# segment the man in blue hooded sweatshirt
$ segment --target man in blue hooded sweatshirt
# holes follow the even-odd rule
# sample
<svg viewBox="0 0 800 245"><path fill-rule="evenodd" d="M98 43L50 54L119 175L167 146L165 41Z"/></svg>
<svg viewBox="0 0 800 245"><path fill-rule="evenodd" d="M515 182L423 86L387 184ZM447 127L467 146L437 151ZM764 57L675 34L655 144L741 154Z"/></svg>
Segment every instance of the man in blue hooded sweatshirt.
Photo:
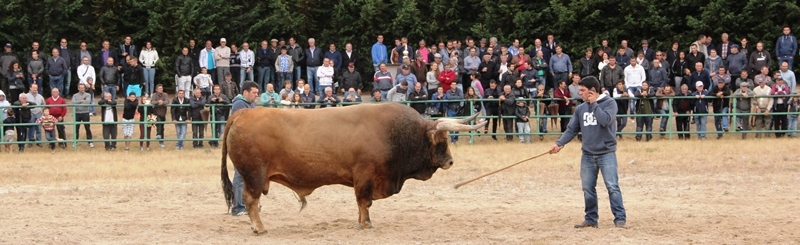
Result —
<svg viewBox="0 0 800 245"><path fill-rule="evenodd" d="M245 109L254 108L254 103L258 97L259 88L255 82L249 81L245 81L242 86L242 93L236 96L232 101L231 115L240 110ZM248 214L246 210L242 194L244 187L243 179L239 172L234 167L234 176L233 180L234 194L234 203L231 209L231 214L234 216L240 216Z"/></svg>
<svg viewBox="0 0 800 245"><path fill-rule="evenodd" d="M566 130L551 148L550 153L554 154L558 152L579 133L583 134L581 168L580 173L585 204L585 218L582 223L574 226L575 228L598 227L598 204L596 188L598 171L602 173L609 195L611 210L615 217L613 222L617 228L625 228L626 220L626 215L621 193L618 183L617 162L615 153L617 144L615 136L616 130L615 118L617 113L617 106L615 100L600 92L601 85L595 77L591 76L582 79L579 83L581 96L584 102L576 108L572 120L570 120Z"/></svg>

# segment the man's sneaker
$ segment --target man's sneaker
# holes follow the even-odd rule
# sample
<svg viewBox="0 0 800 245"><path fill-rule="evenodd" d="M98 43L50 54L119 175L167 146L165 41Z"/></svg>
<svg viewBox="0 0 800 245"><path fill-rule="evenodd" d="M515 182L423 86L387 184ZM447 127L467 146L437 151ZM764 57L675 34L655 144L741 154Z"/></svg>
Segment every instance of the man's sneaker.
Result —
<svg viewBox="0 0 800 245"><path fill-rule="evenodd" d="M578 224L574 225L574 228L587 228L589 227L596 228L598 227L597 224L593 224L588 222L589 221L585 221L580 224Z"/></svg>
<svg viewBox="0 0 800 245"><path fill-rule="evenodd" d="M165 145L162 143L159 144L160 148L165 148Z"/></svg>
<svg viewBox="0 0 800 245"><path fill-rule="evenodd" d="M89 143L89 147L92 148L94 147L94 144L93 143Z"/></svg>
<svg viewBox="0 0 800 245"><path fill-rule="evenodd" d="M626 227L626 223L622 221L617 221L619 222L615 222L615 227L618 228L625 229Z"/></svg>
<svg viewBox="0 0 800 245"><path fill-rule="evenodd" d="M233 216L243 216L248 214L247 211L243 211L233 214Z"/></svg>
<svg viewBox="0 0 800 245"><path fill-rule="evenodd" d="M140 147L140 151L144 151L144 148L142 147Z"/></svg>

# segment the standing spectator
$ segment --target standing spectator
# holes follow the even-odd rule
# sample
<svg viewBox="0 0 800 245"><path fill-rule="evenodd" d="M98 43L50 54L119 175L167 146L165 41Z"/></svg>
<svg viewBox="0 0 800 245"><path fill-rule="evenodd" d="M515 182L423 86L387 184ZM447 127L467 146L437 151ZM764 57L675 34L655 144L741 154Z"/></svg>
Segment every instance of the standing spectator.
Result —
<svg viewBox="0 0 800 245"><path fill-rule="evenodd" d="M294 37L289 39L289 44L288 53L292 58L294 65L295 63L294 69L294 73L293 77L295 81L301 79L302 67L300 65L305 64L306 56L305 52L304 52L303 48L298 45Z"/></svg>
<svg viewBox="0 0 800 245"><path fill-rule="evenodd" d="M755 100L753 103L755 107L755 113L763 113L763 115L754 115L754 129L757 131L768 129L766 126L772 119L770 112L773 106L774 102L772 98L766 97L771 95L772 89L766 84L766 80L757 78L759 86L753 89L754 96ZM761 132L756 132L756 138L760 138L762 134Z"/></svg>
<svg viewBox="0 0 800 245"><path fill-rule="evenodd" d="M302 102L304 103L303 108L308 109L313 109L317 106L314 103L316 102L314 93L312 93L311 86L308 84L304 84L304 88L301 94Z"/></svg>
<svg viewBox="0 0 800 245"><path fill-rule="evenodd" d="M31 58L27 62L27 69L28 75L27 79L29 88L30 86L31 88L33 84L37 84L39 91L36 91L40 94L42 94L43 86L43 81L42 77L44 74L45 61L40 57L45 57L38 54L42 51L32 51Z"/></svg>
<svg viewBox="0 0 800 245"><path fill-rule="evenodd" d="M571 78L571 82L567 87L568 91L569 90L571 101L573 106L579 105L579 104L583 103L582 98L580 95L580 87L579 83L581 79L579 76L574 76ZM579 140L581 140L581 136L579 136Z"/></svg>
<svg viewBox="0 0 800 245"><path fill-rule="evenodd" d="M373 88L381 91L381 96L386 99L386 95L393 86L393 78L391 74L387 69L385 63L379 64L379 71L376 72L373 77ZM441 74L440 77L441 79Z"/></svg>
<svg viewBox="0 0 800 245"><path fill-rule="evenodd" d="M694 44L692 44L689 54L686 55L686 60L688 65L693 65L700 61L701 64L705 63L707 55L706 55L698 50L698 46Z"/></svg>
<svg viewBox="0 0 800 245"><path fill-rule="evenodd" d="M726 64L727 69L730 73L731 81L735 82L740 76L742 71L747 71L747 58L744 53L739 52L739 45L735 44L730 45L731 51L730 49L730 54L727 55Z"/></svg>
<svg viewBox="0 0 800 245"><path fill-rule="evenodd" d="M334 43L329 44L329 51L324 53L324 58L325 58L333 62L334 65L332 66L335 72L339 72L341 65L342 59L342 55L337 49L336 51L336 47Z"/></svg>
<svg viewBox="0 0 800 245"><path fill-rule="evenodd" d="M767 87L771 87L773 84L772 78L769 75L769 71L767 67L762 67L759 74L754 77L754 79L756 82L757 83L763 80L764 81L766 82Z"/></svg>
<svg viewBox="0 0 800 245"><path fill-rule="evenodd" d="M750 129L750 125L749 115L743 115L741 114L751 113L751 102L754 95L753 91L748 87L752 85L745 82L739 83L740 88L734 92L734 97L736 97L736 113L739 114L736 118L737 128L738 131L742 132L742 139L745 139L747 134L746 131Z"/></svg>
<svg viewBox="0 0 800 245"><path fill-rule="evenodd" d="M164 141L163 142L164 134L164 123L166 119L167 106L170 101L167 93L163 92L163 84L157 84L155 92L150 99L150 104L153 106L152 111L152 115L155 115L155 120L157 124L155 124L156 130L156 138L159 139L159 145L161 148L165 148Z"/></svg>
<svg viewBox="0 0 800 245"><path fill-rule="evenodd" d="M609 59L609 64L604 67L601 72L600 79L601 83L606 89L606 91L613 91L615 84L620 81L624 81L624 72L622 67L618 65L616 59Z"/></svg>
<svg viewBox="0 0 800 245"><path fill-rule="evenodd" d="M736 78L735 84L740 84L743 82L748 83L748 88L751 92L755 85L753 79L750 79L748 75L748 71L747 70L743 70L739 78L737 80Z"/></svg>
<svg viewBox="0 0 800 245"><path fill-rule="evenodd" d="M357 54L353 49L353 45L350 43L346 43L345 46L345 50L342 54L342 64L355 64L359 61L359 57Z"/></svg>
<svg viewBox="0 0 800 245"><path fill-rule="evenodd" d="M71 50L69 50L68 45L67 39L63 38L60 41L60 45L58 48L60 56L63 58L68 68L66 73L64 76L64 85L63 90L65 95L69 95L70 93L72 73L74 56L72 54Z"/></svg>
<svg viewBox="0 0 800 245"><path fill-rule="evenodd" d="M119 61L121 62L111 64L111 66L116 67L121 67L123 59L118 61L119 57L116 51L110 48L110 42L106 40L101 43L101 50L98 51L92 61L94 61L94 66L99 69L107 64L108 58L112 58L115 62ZM120 77L116 79L121 80ZM121 78L121 74L120 75Z"/></svg>
<svg viewBox="0 0 800 245"><path fill-rule="evenodd" d="M789 26L784 26L782 30L783 34L784 35L780 36L776 42L775 49L776 55L779 63L788 62L789 69L791 69L793 64L793 60L798 51L798 47L797 40L795 36L791 35L791 30Z"/></svg>
<svg viewBox="0 0 800 245"><path fill-rule="evenodd" d="M186 46L181 49L181 54L176 58L175 63L175 71L178 78L176 86L176 90L187 90L191 89L192 80L192 76L195 72L195 66L193 62L193 58L189 54L189 50Z"/></svg>
<svg viewBox="0 0 800 245"><path fill-rule="evenodd" d="M231 56L232 52L230 48L226 46L226 42L227 43L225 38L220 38L220 46L217 47L213 53L214 57L214 62L216 66L216 81L220 81L224 79L224 75L231 72Z"/></svg>
<svg viewBox="0 0 800 245"><path fill-rule="evenodd" d="M550 60L550 67L551 75L553 76L553 80L557 83L563 80L566 81L573 71L572 65L572 61L570 59L569 55L563 53L562 49L560 45L557 45L555 51L556 49L555 55L552 56Z"/></svg>
<svg viewBox="0 0 800 245"><path fill-rule="evenodd" d="M629 95L634 95L636 90L640 89L642 85L641 85L646 79L646 74L645 69L641 66L637 64L637 58L630 58L630 66L624 68L624 72L625 86L628 91ZM635 114L635 99L631 99L629 102L630 110L630 114Z"/></svg>
<svg viewBox="0 0 800 245"><path fill-rule="evenodd" d="M50 115L49 108L42 108L43 116L35 121L35 123L40 124L43 131L46 139L50 142L49 144L51 152L55 152L55 143L52 143L56 140L55 131L55 126L58 119ZM32 126L35 127L37 126Z"/></svg>
<svg viewBox="0 0 800 245"><path fill-rule="evenodd" d="M667 51L666 58L668 64L672 65L677 59L678 61L679 53L682 52L679 48L680 44L678 40L673 40L671 44L671 48Z"/></svg>
<svg viewBox="0 0 800 245"><path fill-rule="evenodd" d="M773 86L770 94L777 97L774 97L773 112L778 113L777 115L773 116L773 126L774 130L786 130L787 126L787 115L781 113L786 113L788 110L788 103L791 98L787 96L790 94L789 87L785 82L782 77L777 77L776 82ZM785 135L785 132L775 132L776 138L780 138Z"/></svg>
<svg viewBox="0 0 800 245"><path fill-rule="evenodd" d="M409 84L407 81L403 80L397 85L388 91L387 96L387 100L391 102L404 102L407 100L407 96L409 92L408 88Z"/></svg>
<svg viewBox="0 0 800 245"><path fill-rule="evenodd" d="M531 133L529 120L530 114L530 109L526 106L526 102L518 98L516 103L517 103L516 109L515 111L517 131L519 134L519 143L532 143L530 133Z"/></svg>
<svg viewBox="0 0 800 245"><path fill-rule="evenodd" d="M377 41L372 47L371 52L374 69L377 73L379 70L379 65L382 63L388 63L388 59L387 50L386 46L383 44L384 36L382 35L378 35L377 37Z"/></svg>
<svg viewBox="0 0 800 245"><path fill-rule="evenodd" d="M662 115L659 130L661 134L661 139L666 139L666 135L665 133L668 121L670 120L669 115L670 106L671 106L669 98L673 97L676 95L675 91L672 86L669 84L661 88L658 88L656 92L656 97L658 98L657 103L654 108L657 113Z"/></svg>
<svg viewBox="0 0 800 245"><path fill-rule="evenodd" d="M484 91L484 97L488 101L484 101L485 115L487 119L492 121L492 139L496 141L497 140L496 135L498 122L500 119L500 104L499 99L501 92L497 86L497 82L493 79L489 81L489 86ZM484 128L484 134L487 134L488 132L489 123L487 123Z"/></svg>
<svg viewBox="0 0 800 245"><path fill-rule="evenodd" d="M710 86L711 82L711 78L709 72L703 69L703 67L702 63L698 62L694 64L695 70L696 71L691 73L691 76L689 82L691 84L695 84L699 82L703 83L704 88Z"/></svg>
<svg viewBox="0 0 800 245"><path fill-rule="evenodd" d="M232 74L234 82L235 81L244 81L241 78L240 74L241 70L241 61L239 56L240 56L238 47L235 43L230 45L230 50L231 50L229 58L230 68L230 73ZM220 78L215 81L220 82ZM242 83L240 82L240 87ZM209 92L210 90L212 88L209 88Z"/></svg>
<svg viewBox="0 0 800 245"><path fill-rule="evenodd" d="M294 62L291 56L288 55L286 47L281 46L280 51L280 55L276 58L274 62L274 66L277 77L276 83L280 81L289 81L292 86L293 76L292 72L294 68Z"/></svg>
<svg viewBox="0 0 800 245"><path fill-rule="evenodd" d="M217 50L212 47L212 43L210 40L206 40L205 49L202 50L199 55L199 69L206 68L208 74L212 74L216 73L217 67L217 63L216 56ZM187 100L189 98L189 94L185 94ZM188 89L184 91L193 91ZM228 55L229 58L229 52ZM197 71L200 72L200 70ZM213 75L212 78L213 80Z"/></svg>
<svg viewBox="0 0 800 245"><path fill-rule="evenodd" d="M59 89L55 86L51 91L51 97L46 100L46 105L50 106L50 113L59 121L56 124L56 128L58 135L58 139L65 139L66 137L65 128L63 122L65 117L67 113L66 102L64 98L60 97ZM63 142L59 144L62 149L66 148L66 143Z"/></svg>
<svg viewBox="0 0 800 245"><path fill-rule="evenodd" d="M25 53L23 57L24 64L26 65L30 64L31 60L33 60L33 53L35 52L38 57L42 60L47 60L46 53L41 50L40 47L40 43L37 41L33 41L31 47L33 48Z"/></svg>
<svg viewBox="0 0 800 245"><path fill-rule="evenodd" d="M591 48L587 48L585 51L585 57L581 58L579 62L579 76L582 78L589 76L596 76L597 74L597 67L596 60L592 58L592 56L593 52Z"/></svg>
<svg viewBox="0 0 800 245"><path fill-rule="evenodd" d="M690 134L688 133L690 130L690 123L689 116L694 108L693 103L693 99L689 98L677 98L673 100L673 114L676 118L676 127L678 134L679 139L688 140L690 139ZM675 95L681 97L688 97L693 96L689 89L687 84L685 84L680 87L681 91ZM686 133L680 133L682 132L688 132Z"/></svg>
<svg viewBox="0 0 800 245"><path fill-rule="evenodd" d="M786 61L780 63L780 76L789 87L789 93L798 93L796 90L797 80L795 74L792 70L789 69L789 63Z"/></svg>
<svg viewBox="0 0 800 245"><path fill-rule="evenodd" d="M104 93L108 92L112 94L112 100L116 100L117 91L119 90L118 73L118 68L115 66L113 57L108 57L105 65L101 67L98 76L97 76L102 87L101 91Z"/></svg>
<svg viewBox="0 0 800 245"><path fill-rule="evenodd" d="M671 75L673 83L676 88L680 88L681 85L688 83L688 80L683 79L684 70L688 69L687 65L689 65L685 59L685 53L681 50L677 59L672 63L671 70ZM691 75L691 72L687 73Z"/></svg>
<svg viewBox="0 0 800 245"><path fill-rule="evenodd" d="M277 80L275 71L271 68L276 66L276 62L278 58L281 53L281 49L287 48L287 53L291 56L289 52L290 46L286 45L283 39L281 38L279 43L277 39L272 38L270 42L271 44L270 48L267 51L267 55L268 57L266 63L270 68L269 72L268 72L267 76L269 76L263 87L262 85L258 87L265 88L267 82L276 85L283 80ZM291 69L288 75L292 76ZM292 60L293 63L297 63L295 62ZM302 50L299 51L302 52Z"/></svg>
<svg viewBox="0 0 800 245"><path fill-rule="evenodd" d="M284 87L279 93L283 101L283 96L286 95L287 95L287 100L291 101L291 99L293 99L294 90L292 88L292 84L291 80L288 80L284 81Z"/></svg>
<svg viewBox="0 0 800 245"><path fill-rule="evenodd" d="M457 87L456 81L452 81L450 88L446 93L447 97L447 100L461 101L464 100L464 91ZM459 111L463 105L463 102L448 102L447 105L447 117L456 117ZM451 143L456 144L458 141L458 137L456 134L459 132L451 132ZM514 115L514 108L512 107L511 110L509 110L507 115ZM402 87L402 83L399 85ZM512 105L513 107L513 103L511 101ZM511 127L513 130L513 125ZM510 96L513 97L513 95Z"/></svg>
<svg viewBox="0 0 800 245"><path fill-rule="evenodd" d="M464 71L464 76L462 76L462 81L470 81L468 75L474 72L478 72L478 69L481 63L481 61L479 57L478 59L477 53L477 49L473 47L468 49L468 54L464 59L463 65ZM470 42L472 42L471 39Z"/></svg>
<svg viewBox="0 0 800 245"><path fill-rule="evenodd" d="M651 98L655 97L656 92L655 88L650 86L646 81L642 83L642 87L636 90L634 96L638 98L636 101L636 114L642 115L637 117L636 118L636 131L637 133L635 137L636 141L641 141L642 137L641 133L644 127L646 130L646 141L650 141L652 139L652 135L649 133L653 131L652 130L653 116L649 116L647 115L654 114L655 110L654 100Z"/></svg>
<svg viewBox="0 0 800 245"><path fill-rule="evenodd" d="M63 58L59 56L59 48L52 48L52 57L48 59L47 64L46 62L45 70L49 76L50 84L50 88L56 88L60 91L63 89L65 76L69 75L69 67L67 61ZM2 72L7 72L6 70Z"/></svg>
<svg viewBox="0 0 800 245"><path fill-rule="evenodd" d="M621 80L616 83L617 84L612 93L613 98L617 101L617 105L619 114L624 115L628 114L628 109L630 105L629 100L630 97L633 97L633 94L629 93L625 86L625 82ZM618 138L622 139L623 137L621 133L627 124L627 119L623 116L616 116L616 123L617 127L616 132Z"/></svg>
<svg viewBox="0 0 800 245"><path fill-rule="evenodd" d="M434 95L432 94L436 93L436 89L441 86L441 84L438 79L440 72L439 67L440 63L431 63L429 71L426 73L426 77L427 91L429 95Z"/></svg>
<svg viewBox="0 0 800 245"><path fill-rule="evenodd" d="M701 34L700 36L699 34L698 40L692 43L691 45L696 46L698 51L699 52L704 54L704 57L709 55L708 54L707 51L708 51L708 47L707 42L708 44L707 38L705 35Z"/></svg>
<svg viewBox="0 0 800 245"><path fill-rule="evenodd" d="M544 118L545 115L549 115L549 111L547 109L547 105L551 102L550 97L546 90L545 85L539 84L536 89L531 95L534 100L532 104L534 109L536 113L534 114L538 117L541 117L538 122L539 124L538 130L539 134L539 139L542 140L544 136L547 132L547 118Z"/></svg>
<svg viewBox="0 0 800 245"><path fill-rule="evenodd" d="M511 85L504 85L503 90L498 99L500 104L501 115L504 131L506 134L506 141L510 141L513 140L513 136L515 124L514 115L515 115L516 105L515 106L516 99L513 94L511 89Z"/></svg>
<svg viewBox="0 0 800 245"><path fill-rule="evenodd" d="M221 88L222 93L226 95L228 98L232 98L239 94L239 89L236 83L232 81L231 77L226 76L226 79L219 84Z"/></svg>
<svg viewBox="0 0 800 245"><path fill-rule="evenodd" d="M259 47L256 49L255 56L256 62L255 62L257 73L257 80L255 81L260 87L264 87L264 84L270 83L271 79L272 69L275 61L270 59L271 57L271 51L266 40L262 40ZM276 42L278 40L272 39ZM281 49L285 49L282 46ZM270 64L271 60L273 64Z"/></svg>
<svg viewBox="0 0 800 245"><path fill-rule="evenodd" d="M614 58L619 65L624 68L626 68L630 65L630 61L632 57L627 54L624 47L620 47L615 58Z"/></svg>
<svg viewBox="0 0 800 245"><path fill-rule="evenodd" d="M396 57L398 58L402 58L407 56L410 60L415 60L415 53L413 49L408 43L408 39L409 38L405 37L400 38L401 44L396 47L395 50L399 56Z"/></svg>
<svg viewBox="0 0 800 245"><path fill-rule="evenodd" d="M798 120L798 114L800 114L800 96L794 94L788 104L788 112L790 113L788 116L788 130L793 131L788 134L788 137L793 138L797 138Z"/></svg>
<svg viewBox="0 0 800 245"><path fill-rule="evenodd" d="M278 107L278 105L280 101L280 95L274 90L274 86L270 83L271 84L267 84L267 87L265 92L261 94L260 98L261 100L261 104L262 106L273 107Z"/></svg>
<svg viewBox="0 0 800 245"><path fill-rule="evenodd" d="M220 138L224 130L225 126L229 113L229 107L230 101L226 95L221 93L221 87L218 85L214 85L213 90L213 94L209 97L208 104L213 105L211 108L214 112L212 127L213 137L216 138ZM217 140L213 140L209 141L209 145L213 147L219 147Z"/></svg>
<svg viewBox="0 0 800 245"><path fill-rule="evenodd" d="M306 66L306 71L308 83L311 87L316 93L321 94L322 90L319 86L319 80L317 75L317 71L318 67L323 65L323 51L315 46L315 38L308 38L309 47L305 53L306 60L305 62Z"/></svg>
<svg viewBox="0 0 800 245"><path fill-rule="evenodd" d="M748 65L752 75L756 75L765 67L769 68L772 64L771 56L770 53L764 50L763 43L759 42L756 45L756 49L750 54L749 59Z"/></svg>
<svg viewBox="0 0 800 245"><path fill-rule="evenodd" d="M138 52L136 45L132 44L132 40L130 36L125 36L123 44L119 44L119 50L117 53L120 55L116 58L119 62L119 66L129 65L128 58L139 57ZM123 82L122 91L128 91L128 83ZM125 76L128 74L123 74L131 70L123 70L121 76ZM66 60L68 58L62 53L62 54ZM136 72L135 70L130 72ZM68 90L66 91L68 95Z"/></svg>
<svg viewBox="0 0 800 245"><path fill-rule="evenodd" d="M78 90L79 92L73 95L72 100L72 104L82 105L75 107L75 121L84 123L76 124L74 130L75 130L76 138L79 138L80 132L80 124L83 124L84 128L86 132L86 140L91 141L92 139L91 125L87 123L90 122L90 110L88 106L81 106L84 105L91 105L92 98L93 96L85 92L87 87L83 84L78 84ZM89 141L89 146L90 148L94 146L93 143Z"/></svg>
<svg viewBox="0 0 800 245"><path fill-rule="evenodd" d="M24 83L25 77L22 70L20 63L17 61L12 61L5 72L7 74L5 78L8 83L8 88L9 94L11 98L10 102L12 103L16 102L20 95L24 94L25 87Z"/></svg>
<svg viewBox="0 0 800 245"><path fill-rule="evenodd" d="M104 124L102 125L105 150L108 151L116 149L117 127L117 110L116 106L117 102L112 97L111 93L105 92L102 99L97 103L101 108L101 120Z"/></svg>
<svg viewBox="0 0 800 245"><path fill-rule="evenodd" d="M136 112L138 108L139 102L136 97L135 93L129 93L127 97L124 101L123 113L122 124L122 133L125 140L125 151L129 151L130 141L126 141L131 139L134 131L134 121Z"/></svg>
<svg viewBox="0 0 800 245"><path fill-rule="evenodd" d="M39 93L39 89L37 84L32 84L29 91L26 95L28 101L35 103L37 105L45 105L46 102L43 96ZM41 132L39 127L32 127L34 126L30 127L27 135L29 141L41 141ZM31 109L31 119L28 123L34 123L43 116L43 107L36 107ZM41 143L37 143L37 146L41 146Z"/></svg>
<svg viewBox="0 0 800 245"><path fill-rule="evenodd" d="M697 99L694 99L693 108L693 112L696 114L708 114L708 105L709 101L704 97L708 94L708 90L704 90L704 84L701 82L695 82L696 90L692 95ZM698 133L698 138L705 141L706 137L705 130L706 132L707 117L706 115L698 115L694 116L696 125L696 129Z"/></svg>
<svg viewBox="0 0 800 245"><path fill-rule="evenodd" d="M406 81L411 86L412 86L419 81L415 75L416 74L411 73L410 68L408 65L401 65L401 73L397 75L395 79L393 80L397 83L393 84L396 85L402 81Z"/></svg>
<svg viewBox="0 0 800 245"><path fill-rule="evenodd" d="M497 75L497 65L491 58L491 54L487 53L483 53L483 59L478 67L478 71L480 75L480 80L482 87L487 88L489 87L489 81L494 79ZM536 76L527 78L529 80L536 80ZM534 61L527 63L533 65ZM429 87L431 86L429 83Z"/></svg>
<svg viewBox="0 0 800 245"><path fill-rule="evenodd" d="M242 49L239 53L240 69L240 84L243 84L244 80L253 81L254 77L253 71L253 67L255 64L255 55L251 49L250 51L249 44L245 41L242 45Z"/></svg>
<svg viewBox="0 0 800 245"><path fill-rule="evenodd" d="M201 91L204 98L205 98L209 95L211 91L211 87L214 84L211 75L207 73L207 69L201 68L200 74L199 74L194 78L194 82L195 88ZM232 81L232 77L230 72L225 74L223 81Z"/></svg>
<svg viewBox="0 0 800 245"><path fill-rule="evenodd" d="M713 95L715 97L712 101L712 106L715 114L717 114L714 118L714 122L715 128L718 133L717 139L721 139L723 135L723 131L728 133L728 116L730 100L729 97L731 94L731 90L727 83L726 84L724 79L718 77L716 80L716 86L713 87L709 94Z"/></svg>
<svg viewBox="0 0 800 245"><path fill-rule="evenodd" d="M127 87L126 93L134 92L139 98L142 94L142 88L144 85L145 79L144 81L142 68L143 67L139 66L138 58L134 57L130 57L128 62L129 66L124 77L126 78L128 89Z"/></svg>
<svg viewBox="0 0 800 245"><path fill-rule="evenodd" d="M315 68L315 74L317 82L317 89L315 90L318 94L322 94L324 89L333 86L333 78L335 73L335 69L333 65L331 60L327 58L323 59L322 67ZM309 76L313 76L310 73Z"/></svg>
<svg viewBox="0 0 800 245"><path fill-rule="evenodd" d="M359 95L361 92L362 84L362 80L360 75L358 71L356 71L353 63L349 63L347 69L343 74L342 78L341 89L345 97L348 97L349 91L352 87Z"/></svg>
<svg viewBox="0 0 800 245"><path fill-rule="evenodd" d="M256 97L258 97L258 86L255 82L247 81L242 85L242 94L238 95L233 99L231 111L231 115L240 110L254 108L254 104ZM234 216L238 216L247 215L247 213L242 196L244 185L243 179L238 170L234 166L234 177L232 182L234 189L234 202L231 208L231 214Z"/></svg>
<svg viewBox="0 0 800 245"><path fill-rule="evenodd" d="M661 88L665 86L669 83L668 73L666 69L661 65L661 60L657 59L652 61L652 66L653 66L649 72L650 75L651 87L656 88Z"/></svg>
<svg viewBox="0 0 800 245"><path fill-rule="evenodd" d="M711 74L712 74L716 71L721 67L723 67L723 61L717 54L716 50L711 50L709 55L706 59L704 65L705 70Z"/></svg>
<svg viewBox="0 0 800 245"><path fill-rule="evenodd" d="M154 47L153 49L151 42L147 41L145 47L140 53L139 59L143 67L143 77L145 81L144 93L146 97L147 96L152 95L155 89L155 66L159 58L158 53Z"/></svg>
<svg viewBox="0 0 800 245"><path fill-rule="evenodd" d="M99 69L101 67L96 65L98 62L93 61L93 55L87 50L87 46L86 42L80 42L80 46L79 50L77 50L75 55L73 64L80 64L84 58L88 58L89 60L89 65L91 66L95 66L95 69Z"/></svg>
<svg viewBox="0 0 800 245"><path fill-rule="evenodd" d="M27 95L23 94L18 94L18 100L12 104L15 106L21 106L13 109L14 115L16 115L17 119L16 123L26 123L30 122L31 118L31 111L32 107L37 105L33 102L27 101ZM25 146L25 142L27 139L28 126L24 125L16 125L17 136L17 140L19 149L19 152L24 152Z"/></svg>
<svg viewBox="0 0 800 245"><path fill-rule="evenodd" d="M186 135L186 131L187 123L191 123L191 120L188 116L189 106L188 108L189 103L188 99L185 99L184 90L179 90L176 97L172 101L171 109L172 121L176 128L176 132L178 140L175 147L176 150L182 150L184 146L183 141Z"/></svg>
<svg viewBox="0 0 800 245"><path fill-rule="evenodd" d="M193 96L190 100L190 106L191 106L188 123L191 123L192 127L192 132L193 140L192 142L193 148L203 148L203 143L202 139L204 138L205 124L204 120L202 116L202 112L205 107L206 101L200 89L195 89Z"/></svg>
<svg viewBox="0 0 800 245"><path fill-rule="evenodd" d="M572 97L568 88L567 89L566 80L558 81L557 87L554 93L553 99L557 99L557 103L559 106L559 115L567 115L571 114L574 104L571 99ZM561 117L560 123L561 133L565 132L569 123L570 119L569 117Z"/></svg>
<svg viewBox="0 0 800 245"><path fill-rule="evenodd" d="M79 80L79 84L84 84L86 91L90 96L89 104L93 104L94 94L94 89L96 74L94 67L90 65L89 57L84 57L81 65L77 69L77 73ZM89 112L90 116L94 116L94 108L89 106Z"/></svg>

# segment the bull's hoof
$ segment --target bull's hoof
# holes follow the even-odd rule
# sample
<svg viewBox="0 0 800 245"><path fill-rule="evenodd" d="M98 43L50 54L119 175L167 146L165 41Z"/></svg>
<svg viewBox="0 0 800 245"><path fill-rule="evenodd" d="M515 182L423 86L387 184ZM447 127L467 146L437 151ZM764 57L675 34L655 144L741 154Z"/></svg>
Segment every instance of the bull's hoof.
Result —
<svg viewBox="0 0 800 245"><path fill-rule="evenodd" d="M368 223L359 224L358 226L358 230L370 229L374 229L372 225L370 224L372 223L366 222Z"/></svg>
<svg viewBox="0 0 800 245"><path fill-rule="evenodd" d="M260 231L256 228L251 226L251 230L252 230L254 234L259 235L263 234L267 234L267 233L266 229L261 229Z"/></svg>

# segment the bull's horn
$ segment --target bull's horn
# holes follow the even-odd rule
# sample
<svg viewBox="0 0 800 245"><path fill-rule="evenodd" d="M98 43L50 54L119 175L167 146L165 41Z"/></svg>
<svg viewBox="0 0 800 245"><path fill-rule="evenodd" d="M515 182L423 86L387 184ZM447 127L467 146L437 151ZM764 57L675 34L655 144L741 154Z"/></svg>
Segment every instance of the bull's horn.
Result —
<svg viewBox="0 0 800 245"><path fill-rule="evenodd" d="M451 121L442 121L437 124L436 129L438 131L467 131L476 130L481 128L485 126L488 122L489 121L485 121L475 125L469 125L457 123L455 123Z"/></svg>
<svg viewBox="0 0 800 245"><path fill-rule="evenodd" d="M460 124L466 124L476 119L479 115L478 113L477 113L472 116L465 118L461 119L445 118L441 118L436 121L445 122L452 122Z"/></svg>

